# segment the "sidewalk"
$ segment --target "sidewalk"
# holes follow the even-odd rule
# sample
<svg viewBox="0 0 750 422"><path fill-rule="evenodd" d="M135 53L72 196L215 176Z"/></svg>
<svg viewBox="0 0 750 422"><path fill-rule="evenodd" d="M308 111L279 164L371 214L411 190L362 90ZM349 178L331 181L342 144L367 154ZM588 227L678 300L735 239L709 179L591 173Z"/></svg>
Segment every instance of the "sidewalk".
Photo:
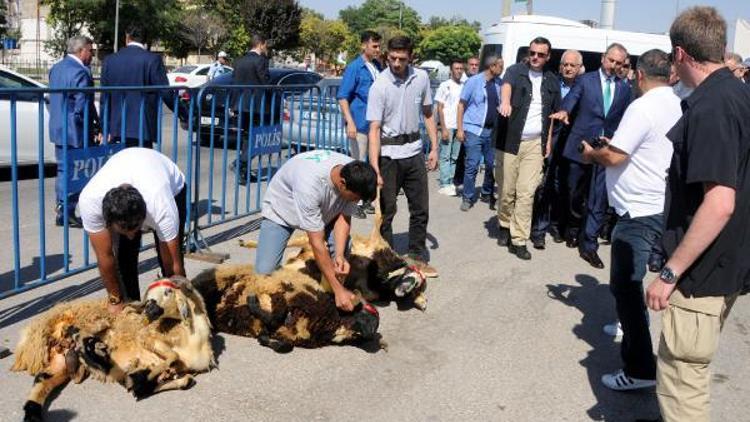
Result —
<svg viewBox="0 0 750 422"><path fill-rule="evenodd" d="M601 332L601 326L615 319L614 304L608 288L609 247L603 246L600 253L608 268L596 271L581 260L574 251L548 240L547 251L530 249L534 259L523 262L495 244L493 212L480 202L466 214L459 211L460 199L439 196L432 173L428 247L441 278L429 281L427 312L400 311L393 305L382 308L380 332L390 348L373 354L351 346L307 350L299 348L284 356L258 345L254 339L219 334L216 340L219 369L196 377L197 384L191 390L162 393L137 403L121 386L88 381L80 385L68 385L52 403L48 415L49 421L93 420L144 421L224 421L247 420L272 421L464 421L632 421L639 418L653 419L659 414L653 390L617 394L600 385L600 375L620 368L619 344ZM743 296L735 306L725 328L713 368L712 403L713 421L747 420L746 397L750 391L750 311ZM22 327L36 314L59 301L88 296L104 296L95 270L0 301L0 344L13 349ZM257 238L257 220L249 218L213 228L203 234L215 243L212 250L231 254L230 262L251 262L254 252L238 247L237 238ZM23 404L32 382L31 376L9 372L14 356L0 360L0 405L4 420L21 420ZM397 245L405 248L408 214L405 198L401 195L395 227ZM141 284L144 288L156 274L154 252L147 252ZM354 221L354 232L368 233L372 219ZM210 264L191 260L186 263L189 276ZM661 316L652 314L652 333L657 345Z"/></svg>

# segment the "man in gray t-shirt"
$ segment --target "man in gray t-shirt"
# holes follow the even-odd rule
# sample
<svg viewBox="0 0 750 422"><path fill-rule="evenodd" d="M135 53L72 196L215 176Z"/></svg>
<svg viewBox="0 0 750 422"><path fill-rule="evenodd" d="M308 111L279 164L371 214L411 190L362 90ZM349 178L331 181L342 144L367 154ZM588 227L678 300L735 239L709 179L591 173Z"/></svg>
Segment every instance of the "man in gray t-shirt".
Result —
<svg viewBox="0 0 750 422"><path fill-rule="evenodd" d="M340 283L349 274L349 264L344 254L349 237L351 222L351 214L357 210L356 204L361 200L370 201L376 197L376 176L374 170L364 162L355 160L345 155L325 150L316 150L296 155L287 161L273 177L263 198L262 211L263 219L260 232L256 257L255 272L261 274L270 274L280 265L288 241L294 230L300 229L306 232L318 266L332 287L337 307L349 311L353 309L352 300L355 296ZM334 258L332 260L325 240L333 244Z"/></svg>

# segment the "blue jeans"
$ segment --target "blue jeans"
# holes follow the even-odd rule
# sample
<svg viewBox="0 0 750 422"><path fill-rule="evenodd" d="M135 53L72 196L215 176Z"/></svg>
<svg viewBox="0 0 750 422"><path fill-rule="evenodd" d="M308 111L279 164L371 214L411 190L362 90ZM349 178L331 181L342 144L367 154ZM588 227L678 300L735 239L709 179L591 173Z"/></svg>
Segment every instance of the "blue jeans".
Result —
<svg viewBox="0 0 750 422"><path fill-rule="evenodd" d="M452 184L459 152L460 143L455 140L456 129L449 129L449 140L440 140L439 161L439 182L441 188Z"/></svg>
<svg viewBox="0 0 750 422"><path fill-rule="evenodd" d="M270 274L280 266L288 241L295 230L294 228L278 224L268 219L263 218L261 225L257 249L256 249L255 272L258 274ZM334 254L333 223L330 223L325 229L329 252L332 256ZM346 255L348 255L350 245L347 242Z"/></svg>
<svg viewBox="0 0 750 422"><path fill-rule="evenodd" d="M643 280L646 274L648 260L654 245L661 237L663 224L663 214L632 218L627 213L618 219L612 234L610 288L615 299L617 314L624 332L621 347L621 355L626 375L635 378L653 380L656 375L656 363L654 359L647 311L644 297Z"/></svg>
<svg viewBox="0 0 750 422"><path fill-rule="evenodd" d="M485 163L484 180L481 190L481 194L486 195L494 194L494 174L493 172L495 149L492 144L491 129L484 129L480 136L465 131L466 139L464 143L466 152L463 188L463 200L471 202L476 201L476 190L475 183L482 157Z"/></svg>

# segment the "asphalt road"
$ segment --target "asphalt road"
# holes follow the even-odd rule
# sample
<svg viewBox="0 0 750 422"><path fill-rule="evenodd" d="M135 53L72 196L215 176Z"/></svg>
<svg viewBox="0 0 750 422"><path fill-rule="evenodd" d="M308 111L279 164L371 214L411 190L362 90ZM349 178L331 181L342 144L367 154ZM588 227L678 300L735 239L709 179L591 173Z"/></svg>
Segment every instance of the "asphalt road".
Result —
<svg viewBox="0 0 750 422"><path fill-rule="evenodd" d="M627 421L658 416L658 409L653 389L628 393L611 392L600 384L601 374L619 369L619 343L601 332L601 326L615 319L614 304L607 285L608 269L594 270L563 245L551 244L542 252L532 250L533 260L523 263L495 244L492 212L482 203L467 213L459 212L459 199L436 195L436 182L431 179L430 253L442 276L429 282L427 312L397 310L394 305L381 308L381 334L389 346L387 351L371 352L347 345L313 350L297 349L285 356L259 346L254 339L218 334L215 340L219 369L197 377L197 383L191 390L168 392L137 402L121 387L91 381L66 387L49 407L49 421L92 420L231 421L240 420L283 421L583 421L590 420ZM749 390L750 314L745 297L738 300L725 326L719 350L713 363L712 414L715 421L749 420L745 401ZM38 312L63 299L102 295L95 271L91 271L0 301L0 344L13 348L18 339L20 329ZM21 420L21 410L33 378L27 375L8 372L13 356L0 360L0 420ZM231 254L230 262L249 262L254 252L238 248L236 237L257 238L257 221L245 219L205 231L215 251ZM401 196L395 227L399 249L406 245L407 206ZM209 264L188 260L188 272L192 275ZM652 313L652 335L658 340L660 316ZM355 231L367 233L371 221L355 220ZM154 277L155 270L149 269L142 275L142 287ZM609 246L602 246L602 258L609 264ZM146 252L146 269L153 267L152 253Z"/></svg>

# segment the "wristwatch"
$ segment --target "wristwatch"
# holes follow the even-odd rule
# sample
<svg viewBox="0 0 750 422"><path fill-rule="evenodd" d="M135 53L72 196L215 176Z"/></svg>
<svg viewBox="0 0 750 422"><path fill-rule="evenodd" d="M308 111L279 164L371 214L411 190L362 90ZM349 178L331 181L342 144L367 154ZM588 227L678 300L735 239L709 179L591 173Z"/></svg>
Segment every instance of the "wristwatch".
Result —
<svg viewBox="0 0 750 422"><path fill-rule="evenodd" d="M122 303L122 298L119 293L109 293L108 297L108 301L110 305L118 305Z"/></svg>
<svg viewBox="0 0 750 422"><path fill-rule="evenodd" d="M678 276L670 267L666 266L664 266L661 271L660 274L660 279L664 282L668 284L673 284L677 281L678 277Z"/></svg>

